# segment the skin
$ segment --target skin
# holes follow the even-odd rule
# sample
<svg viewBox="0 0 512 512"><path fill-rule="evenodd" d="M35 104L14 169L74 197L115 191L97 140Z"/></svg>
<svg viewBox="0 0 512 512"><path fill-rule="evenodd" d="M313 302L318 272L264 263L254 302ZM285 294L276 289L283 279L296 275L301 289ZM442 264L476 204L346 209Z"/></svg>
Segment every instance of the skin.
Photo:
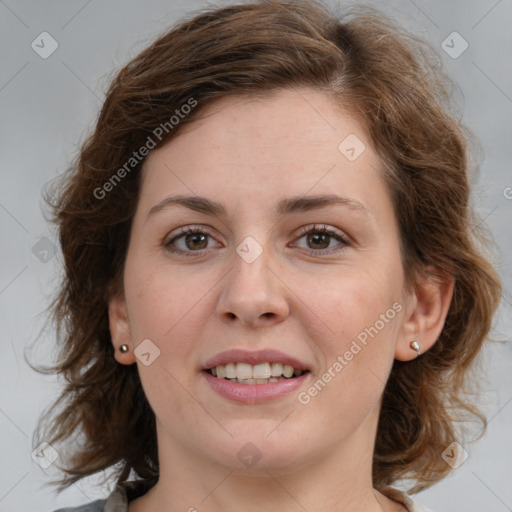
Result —
<svg viewBox="0 0 512 512"><path fill-rule="evenodd" d="M110 299L109 316L114 348L127 343L128 353L115 352L120 364L137 364L144 391L156 415L161 479L151 491L130 503L129 512L221 511L274 509L282 511L319 510L398 511L406 508L372 489L371 470L373 449L383 390L395 358L406 361L418 356L409 344L417 337L423 353L433 345L442 329L451 298L453 282L443 287L424 279L414 293L406 286L399 248L398 228L389 192L379 175L379 158L361 124L320 91L302 89L284 90L261 99L234 97L218 100L168 144L151 152L145 161L141 193L133 223L124 276L124 292ZM268 404L238 404L214 393L200 372L205 360L227 349L256 350L274 348L306 362L311 372L300 391L306 390L351 347L352 341L398 302L402 308L306 406L297 401L297 391ZM344 205L333 205L315 210L280 215L275 211L279 201L294 196L306 197L332 193L360 202L365 211ZM224 205L227 215L209 215L175 204L147 213L169 195L203 196ZM173 246L192 255L172 253L164 244L178 234L178 227L203 227L211 235L205 239L176 239ZM367 147L355 161L349 161L337 148L349 134L355 134ZM309 225L315 235L314 224L326 225L349 240L347 246L334 236L321 242L298 232ZM146 338L159 348L160 356L147 366L134 356L134 349ZM248 235L258 242L263 252L250 264L235 249ZM262 458L248 469L236 455L250 441Z"/></svg>

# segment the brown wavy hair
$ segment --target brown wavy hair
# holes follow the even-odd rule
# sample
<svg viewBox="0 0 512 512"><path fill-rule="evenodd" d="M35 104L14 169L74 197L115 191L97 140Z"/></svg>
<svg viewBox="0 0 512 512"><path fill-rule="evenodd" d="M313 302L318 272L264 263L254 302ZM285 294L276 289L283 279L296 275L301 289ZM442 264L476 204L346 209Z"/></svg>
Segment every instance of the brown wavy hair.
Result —
<svg viewBox="0 0 512 512"><path fill-rule="evenodd" d="M469 136L450 106L449 81L440 68L440 56L425 43L409 35L380 13L365 7L338 15L319 2L269 0L209 9L177 24L121 69L111 83L96 125L53 197L52 206L63 255L64 273L50 316L56 325L60 351L55 366L38 369L65 377L65 387L58 399L42 416L33 438L62 445L63 477L54 483L62 490L85 476L109 469L122 481L131 475L156 482L159 470L155 417L141 387L136 365L125 366L116 363L109 329L107 303L112 294L122 289L123 268L133 215L137 204L142 159L134 162L134 153L155 137L155 129L167 121L159 145L169 141L216 99L236 95L265 96L273 91L304 86L326 93L361 120L382 160L382 176L388 186L399 223L402 258L408 286L414 287L420 277L430 273L450 273L455 279L454 292L445 325L433 348L412 362L395 362L385 389L374 454L373 484L378 489L404 478L415 482L409 492L416 492L443 478L451 470L440 454L458 436L457 422L469 416L479 418L485 427L485 419L466 398L468 372L489 332L501 292L501 283L484 250L485 234L470 205ZM192 100L198 104L175 125L167 122Z"/></svg>

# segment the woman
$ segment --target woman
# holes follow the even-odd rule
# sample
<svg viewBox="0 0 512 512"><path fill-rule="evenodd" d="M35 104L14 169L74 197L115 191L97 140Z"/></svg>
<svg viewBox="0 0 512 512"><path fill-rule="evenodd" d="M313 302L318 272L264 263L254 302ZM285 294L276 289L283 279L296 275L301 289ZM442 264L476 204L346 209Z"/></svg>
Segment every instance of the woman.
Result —
<svg viewBox="0 0 512 512"><path fill-rule="evenodd" d="M469 207L467 140L458 122L450 116L443 77L427 49L376 14L359 12L340 20L313 2L262 1L207 11L172 28L121 70L111 85L95 129L65 181L55 207L66 272L54 309L63 348L55 371L67 377L67 388L42 423L40 437L55 446L83 434L68 453L60 489L98 471L111 469L118 485L109 497L76 510L130 511L321 510L387 511L425 510L392 486L408 479L410 495L446 477L463 442L453 422L476 410L462 400L467 372L488 334L500 294L500 280L480 251Z"/></svg>

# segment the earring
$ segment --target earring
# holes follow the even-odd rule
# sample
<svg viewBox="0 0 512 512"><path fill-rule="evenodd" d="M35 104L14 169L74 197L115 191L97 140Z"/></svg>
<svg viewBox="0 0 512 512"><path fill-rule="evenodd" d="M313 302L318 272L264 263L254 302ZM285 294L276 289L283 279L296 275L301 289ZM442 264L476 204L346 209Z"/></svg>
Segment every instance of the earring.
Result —
<svg viewBox="0 0 512 512"><path fill-rule="evenodd" d="M410 348L416 352L418 356L421 355L421 350L419 342L416 340L410 342Z"/></svg>
<svg viewBox="0 0 512 512"><path fill-rule="evenodd" d="M124 353L128 352L129 348L127 344L122 344L119 348L120 352L123 353Z"/></svg>

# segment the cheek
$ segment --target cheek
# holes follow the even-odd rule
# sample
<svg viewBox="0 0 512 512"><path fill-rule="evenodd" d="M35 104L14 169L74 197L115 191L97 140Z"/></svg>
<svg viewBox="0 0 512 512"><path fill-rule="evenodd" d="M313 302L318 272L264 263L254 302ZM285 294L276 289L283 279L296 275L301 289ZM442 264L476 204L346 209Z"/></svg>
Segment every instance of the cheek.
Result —
<svg viewBox="0 0 512 512"><path fill-rule="evenodd" d="M193 341L200 339L203 327L211 316L211 292L218 281L214 276L199 272L191 273L189 269L180 272L164 264L152 265L145 261L143 265L135 265L135 258L127 261L125 283L125 291L128 302L131 334L136 345L145 339L150 339L160 350L159 362L174 373L186 374L194 360L192 356L197 350L197 344ZM144 366L140 370L144 373Z"/></svg>
<svg viewBox="0 0 512 512"><path fill-rule="evenodd" d="M320 412L336 404L331 414L343 423L352 420L346 417L347 409L364 415L374 406L383 390L393 363L396 340L402 321L401 271L399 265L386 268L380 267L379 271L365 271L352 269L339 275L337 279L326 280L323 286L310 286L308 301L315 314L310 313L309 334L314 340L321 364L321 368L315 386L308 391L304 401L315 400ZM323 328L323 336L317 335Z"/></svg>
<svg viewBox="0 0 512 512"><path fill-rule="evenodd" d="M329 333L324 344L328 347L330 352L342 350L346 344L370 327L377 323L377 330L387 335L396 332L396 327L399 323L399 317L396 310L401 309L398 305L393 308L393 304L402 300L401 285L402 281L400 270L396 268L381 268L376 271L368 271L352 267L343 269L336 274L324 279L303 278L301 286L299 280L294 281L302 288L297 291L297 295L305 298L304 303L304 310L309 309L311 324L323 325L323 331Z"/></svg>
<svg viewBox="0 0 512 512"><path fill-rule="evenodd" d="M203 414L200 409L194 411L195 403L187 392L196 374L196 360L197 344L193 341L199 339L201 327L206 320L203 301L207 300L204 287L198 286L195 278L180 276L176 273L171 274L165 266L153 267L147 265L145 267L127 264L125 284L126 297L130 297L128 304L132 337L136 346L143 340L149 339L157 348L158 357L149 365L143 364L142 360L137 360L138 371L144 391L153 409L158 412L157 417L166 417L168 410L177 418L194 413L198 415ZM167 417L166 424L172 424L171 418Z"/></svg>
<svg viewBox="0 0 512 512"><path fill-rule="evenodd" d="M175 291L177 284L173 278L156 265L151 264L151 258L135 253L128 256L125 269L125 295L127 300L132 334L136 338L143 336L162 342L165 334L172 327L174 318L182 313L179 308L185 306L177 300Z"/></svg>
<svg viewBox="0 0 512 512"><path fill-rule="evenodd" d="M343 289L322 295L323 304L318 304L322 321L329 325L329 334L315 340L322 364L320 369L308 387L297 396L302 411L318 431L329 431L332 436L341 441L360 426L371 412L376 411L394 360L394 347L398 326L400 322L400 304L392 301L390 296L382 290L377 290L371 283L358 279L356 284L346 280ZM381 320L380 314L384 315L385 320Z"/></svg>

